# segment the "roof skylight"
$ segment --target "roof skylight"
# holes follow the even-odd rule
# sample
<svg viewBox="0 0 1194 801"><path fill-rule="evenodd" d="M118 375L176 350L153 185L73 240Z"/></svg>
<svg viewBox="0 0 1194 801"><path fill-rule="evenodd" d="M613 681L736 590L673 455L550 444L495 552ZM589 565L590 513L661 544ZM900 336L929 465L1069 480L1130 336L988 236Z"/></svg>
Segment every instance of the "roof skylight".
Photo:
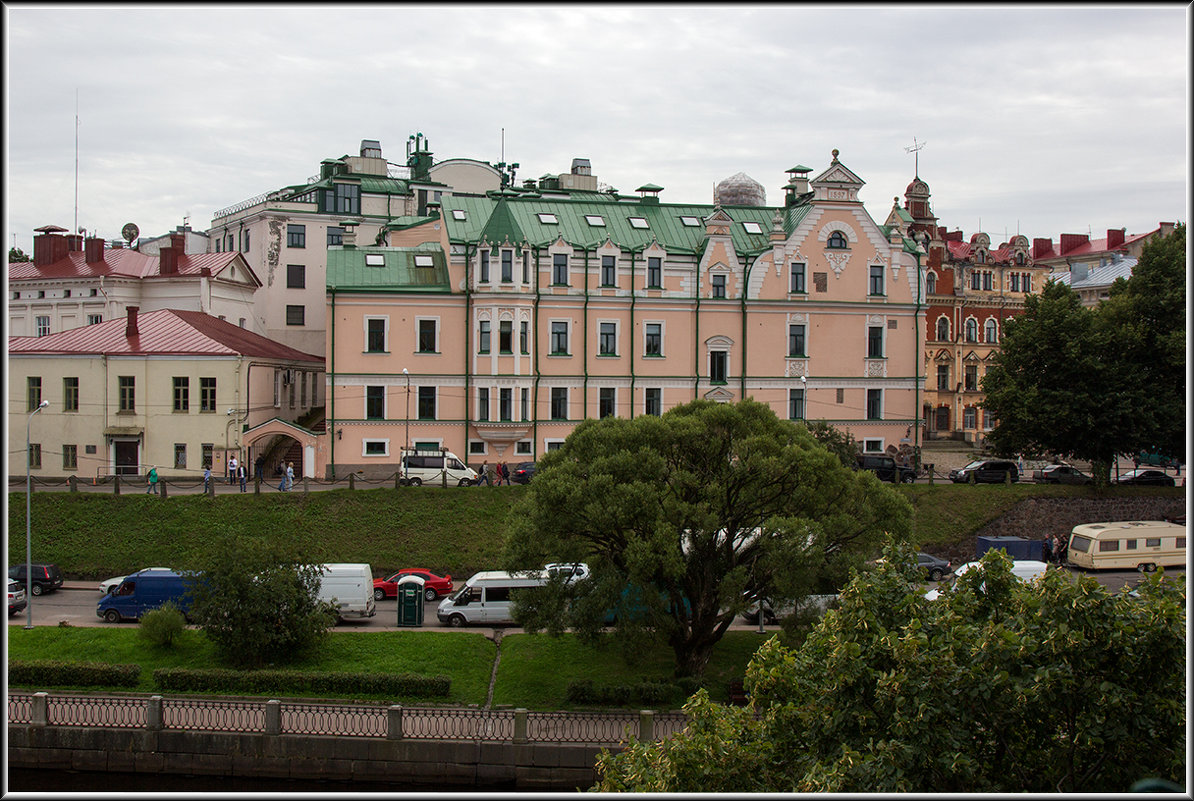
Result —
<svg viewBox="0 0 1194 801"><path fill-rule="evenodd" d="M679 218L682 224L687 227L699 227L699 218L692 216L680 216Z"/></svg>
<svg viewBox="0 0 1194 801"><path fill-rule="evenodd" d="M558 224L558 219L554 213L548 213L542 212L537 214L540 223L545 224Z"/></svg>
<svg viewBox="0 0 1194 801"><path fill-rule="evenodd" d="M747 233L756 234L760 234L763 232L759 223L751 221L744 221L742 224Z"/></svg>
<svg viewBox="0 0 1194 801"><path fill-rule="evenodd" d="M384 267L385 263L384 254L365 254L365 260L366 266L375 267Z"/></svg>
<svg viewBox="0 0 1194 801"><path fill-rule="evenodd" d="M604 218L600 215L585 215L585 220L590 226L597 227L605 227L606 224Z"/></svg>
<svg viewBox="0 0 1194 801"><path fill-rule="evenodd" d="M423 255L414 255L414 263L416 267L434 267L432 256L423 254Z"/></svg>
<svg viewBox="0 0 1194 801"><path fill-rule="evenodd" d="M649 225L646 219L641 217L629 217L628 221L632 228L643 229L648 229Z"/></svg>
<svg viewBox="0 0 1194 801"><path fill-rule="evenodd" d="M465 211L461 209L453 209L452 212L453 217L455 220L462 221L466 220L467 216Z"/></svg>

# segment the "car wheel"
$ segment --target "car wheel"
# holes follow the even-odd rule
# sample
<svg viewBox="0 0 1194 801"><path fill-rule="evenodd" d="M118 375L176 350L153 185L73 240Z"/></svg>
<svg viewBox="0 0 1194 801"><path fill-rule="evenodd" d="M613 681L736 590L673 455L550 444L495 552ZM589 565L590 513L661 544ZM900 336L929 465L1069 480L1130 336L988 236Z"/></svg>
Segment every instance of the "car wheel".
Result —
<svg viewBox="0 0 1194 801"><path fill-rule="evenodd" d="M939 568L932 568L929 573L929 579L932 581L940 581L943 576L943 571Z"/></svg>
<svg viewBox="0 0 1194 801"><path fill-rule="evenodd" d="M31 588L31 594L34 596L38 596L42 595L43 591L41 585L34 583Z"/></svg>
<svg viewBox="0 0 1194 801"><path fill-rule="evenodd" d="M104 619L107 623L119 623L121 618L119 612L114 609L105 610Z"/></svg>
<svg viewBox="0 0 1194 801"><path fill-rule="evenodd" d="M461 487L469 486L472 482L467 478L463 478L458 481L458 486Z"/></svg>
<svg viewBox="0 0 1194 801"><path fill-rule="evenodd" d="M449 617L448 622L449 626L456 628L461 628L465 626L466 620L462 614L454 614Z"/></svg>
<svg viewBox="0 0 1194 801"><path fill-rule="evenodd" d="M376 588L374 591L374 597L376 601L383 601L385 598L385 592L380 588Z"/></svg>
<svg viewBox="0 0 1194 801"><path fill-rule="evenodd" d="M426 601L435 601L438 597L438 593L432 588L425 588L424 593L424 597Z"/></svg>
<svg viewBox="0 0 1194 801"><path fill-rule="evenodd" d="M911 484L915 483L916 479L916 475L912 473L908 473L904 475L902 481L906 484Z"/></svg>
<svg viewBox="0 0 1194 801"><path fill-rule="evenodd" d="M409 481L409 485L412 486L417 487L421 486L421 479L417 478L410 478Z"/></svg>

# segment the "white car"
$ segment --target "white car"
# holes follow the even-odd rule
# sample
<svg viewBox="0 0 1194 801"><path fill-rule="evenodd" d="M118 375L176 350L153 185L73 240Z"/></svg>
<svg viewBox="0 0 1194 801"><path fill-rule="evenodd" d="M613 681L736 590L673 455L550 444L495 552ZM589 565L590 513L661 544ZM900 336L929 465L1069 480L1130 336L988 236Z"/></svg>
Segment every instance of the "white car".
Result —
<svg viewBox="0 0 1194 801"><path fill-rule="evenodd" d="M1048 566L1046 562L1035 560L1014 560L1012 566L1012 574L1023 581L1032 581L1044 575ZM964 564L955 569L953 582L957 581L964 573L981 563L977 561L972 561ZM927 600L935 600L940 594L939 590L935 588L924 593Z"/></svg>
<svg viewBox="0 0 1194 801"><path fill-rule="evenodd" d="M118 576L102 581L99 586L101 594L106 595L112 593L128 576ZM170 570L171 568L158 567L146 568L147 570Z"/></svg>
<svg viewBox="0 0 1194 801"><path fill-rule="evenodd" d="M567 582L588 578L590 574L589 566L585 563L550 563L545 565L545 569L549 576L563 575Z"/></svg>

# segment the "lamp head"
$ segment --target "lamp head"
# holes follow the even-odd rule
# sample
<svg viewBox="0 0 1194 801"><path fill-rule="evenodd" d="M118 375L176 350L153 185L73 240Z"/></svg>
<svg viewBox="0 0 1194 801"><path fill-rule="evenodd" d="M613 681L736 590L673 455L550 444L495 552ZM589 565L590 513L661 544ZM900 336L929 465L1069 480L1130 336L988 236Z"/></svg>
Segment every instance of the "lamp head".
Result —
<svg viewBox="0 0 1194 801"><path fill-rule="evenodd" d="M807 381L806 377L802 375L800 378L802 384L805 384Z"/></svg>
<svg viewBox="0 0 1194 801"><path fill-rule="evenodd" d="M38 408L39 410L48 407L49 403L49 401L45 399L44 399L39 403Z"/></svg>
<svg viewBox="0 0 1194 801"><path fill-rule="evenodd" d="M408 369L404 367L402 371L402 372L404 375L408 375Z"/></svg>

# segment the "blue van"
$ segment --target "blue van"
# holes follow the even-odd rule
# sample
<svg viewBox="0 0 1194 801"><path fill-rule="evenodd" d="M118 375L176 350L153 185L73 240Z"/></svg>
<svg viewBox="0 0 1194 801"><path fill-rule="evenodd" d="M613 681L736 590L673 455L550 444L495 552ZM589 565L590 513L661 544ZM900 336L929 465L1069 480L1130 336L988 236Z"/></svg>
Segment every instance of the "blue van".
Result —
<svg viewBox="0 0 1194 801"><path fill-rule="evenodd" d="M173 602L185 616L189 612L191 599L189 593L193 577L181 575L173 570L150 568L128 575L119 586L98 602L97 616L110 623L117 623L124 619L139 620L142 615L159 607L168 602Z"/></svg>

